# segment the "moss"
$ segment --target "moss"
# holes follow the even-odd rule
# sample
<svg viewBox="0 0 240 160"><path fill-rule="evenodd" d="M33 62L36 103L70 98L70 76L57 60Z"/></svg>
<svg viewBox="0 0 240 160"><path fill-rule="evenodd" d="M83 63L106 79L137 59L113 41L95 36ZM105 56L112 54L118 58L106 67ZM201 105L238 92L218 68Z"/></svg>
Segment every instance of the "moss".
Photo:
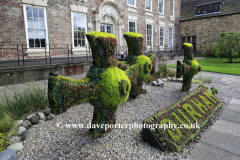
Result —
<svg viewBox="0 0 240 160"><path fill-rule="evenodd" d="M86 32L86 36L90 36L92 39L96 39L102 37L107 37L105 38L109 37L108 38L116 39L117 41L117 37L113 34L112 34L105 32L92 31L87 33Z"/></svg>
<svg viewBox="0 0 240 160"><path fill-rule="evenodd" d="M188 114L191 118L192 116L192 119L196 122L199 120L195 118L195 116L201 118L202 116L202 115L195 111L191 105L187 103L185 103L182 107Z"/></svg>
<svg viewBox="0 0 240 160"><path fill-rule="evenodd" d="M169 128L168 130L167 128L167 131L169 135L173 140L174 141L176 142L180 140L182 136L182 132L178 129L180 128L174 126L174 129L178 132L176 133L179 133L174 135ZM164 120L163 118L160 122L160 124L164 124L162 125L166 124L171 123L169 124L174 124L172 121L166 118Z"/></svg>
<svg viewBox="0 0 240 160"><path fill-rule="evenodd" d="M107 68L106 71L101 74L101 81L99 82L100 86L100 97L103 103L104 104L108 106L116 106L124 102L128 99L131 86L130 80L129 79L124 72L116 67L109 67L111 68ZM119 86L123 88L119 91ZM121 94L126 95L124 96L120 96ZM122 86L118 85L121 84L122 84ZM124 81L124 85L123 83Z"/></svg>
<svg viewBox="0 0 240 160"><path fill-rule="evenodd" d="M138 63L139 74L139 78L143 79L149 75L151 71L152 67L151 61L150 61L149 57L148 57L144 55L140 55L142 56L138 56L136 60L137 65Z"/></svg>

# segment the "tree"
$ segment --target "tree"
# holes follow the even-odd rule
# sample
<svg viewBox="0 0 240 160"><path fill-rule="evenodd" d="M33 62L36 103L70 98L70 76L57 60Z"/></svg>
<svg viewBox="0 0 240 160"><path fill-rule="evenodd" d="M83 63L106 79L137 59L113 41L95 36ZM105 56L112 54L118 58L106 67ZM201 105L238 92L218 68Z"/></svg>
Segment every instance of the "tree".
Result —
<svg viewBox="0 0 240 160"><path fill-rule="evenodd" d="M219 35L216 43L214 43L212 48L211 51L212 54L219 58L226 58L231 62L229 63L233 63L232 59L240 57L240 32L231 33L225 32L220 34Z"/></svg>

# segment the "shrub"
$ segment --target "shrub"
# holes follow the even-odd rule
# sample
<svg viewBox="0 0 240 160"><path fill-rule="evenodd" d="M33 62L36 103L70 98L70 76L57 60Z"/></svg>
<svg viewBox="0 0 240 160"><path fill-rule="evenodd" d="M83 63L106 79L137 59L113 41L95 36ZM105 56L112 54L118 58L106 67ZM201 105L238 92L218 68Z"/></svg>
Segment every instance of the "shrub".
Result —
<svg viewBox="0 0 240 160"><path fill-rule="evenodd" d="M172 77L176 77L176 71L169 69L168 68L166 63L160 63L158 67L158 72L156 72L152 75L156 78L163 78Z"/></svg>
<svg viewBox="0 0 240 160"><path fill-rule="evenodd" d="M212 83L213 79L213 77L212 76L208 77L203 77L200 75L198 79L198 80L203 82L204 83Z"/></svg>
<svg viewBox="0 0 240 160"><path fill-rule="evenodd" d="M146 84L150 83L156 79L153 75L149 75L145 78L144 82L148 83Z"/></svg>
<svg viewBox="0 0 240 160"><path fill-rule="evenodd" d="M128 55L133 55L137 56L142 55L144 54L143 45L143 39L144 39L142 35L138 33L129 32L125 32L127 33L124 33L124 38L126 39L128 47Z"/></svg>

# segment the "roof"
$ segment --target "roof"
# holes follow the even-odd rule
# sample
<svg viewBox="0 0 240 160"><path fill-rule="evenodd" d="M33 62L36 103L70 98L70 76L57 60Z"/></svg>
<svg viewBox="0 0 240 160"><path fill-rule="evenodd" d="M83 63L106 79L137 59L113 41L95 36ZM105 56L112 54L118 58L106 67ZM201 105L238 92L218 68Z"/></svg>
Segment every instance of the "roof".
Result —
<svg viewBox="0 0 240 160"><path fill-rule="evenodd" d="M181 14L180 19L181 21L197 19L207 18L212 17L225 15L229 15L233 14L240 13L240 5L239 0L186 0L181 3ZM221 11L220 13L217 13L205 15L199 16L195 16L197 12L197 5L200 5L208 3L212 3L213 2L223 2L222 6Z"/></svg>

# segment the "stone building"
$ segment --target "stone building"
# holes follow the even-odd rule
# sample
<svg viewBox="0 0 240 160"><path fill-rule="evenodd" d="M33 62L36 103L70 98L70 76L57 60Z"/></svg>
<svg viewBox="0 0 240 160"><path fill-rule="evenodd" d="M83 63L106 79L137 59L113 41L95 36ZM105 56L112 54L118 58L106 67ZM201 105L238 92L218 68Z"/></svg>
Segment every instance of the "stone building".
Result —
<svg viewBox="0 0 240 160"><path fill-rule="evenodd" d="M218 35L223 32L240 32L240 6L239 0L226 0L222 1L218 0L182 0L181 6L181 17L180 21L181 37L181 43L188 42L192 43L196 53L202 53L204 45L208 43L211 44L216 42Z"/></svg>
<svg viewBox="0 0 240 160"><path fill-rule="evenodd" d="M49 44L63 46L69 44L69 47L73 47L73 54L85 54L86 52L87 41L85 35L86 32L95 31L108 32L116 35L118 39L118 46L126 46L126 42L123 36L124 33L129 31L141 33L144 37L144 46L150 47L153 46L159 46L163 50L165 45L167 48L180 44L180 36L179 25L181 2L180 0L13 0L2 0L0 7L0 44L4 44L6 46L14 44L24 44L23 46L25 55L32 56L40 56L45 50L49 50ZM14 51L8 50L6 51L0 50L0 57L5 57ZM61 49L55 52L55 50L51 50L52 55L56 55L61 53Z"/></svg>

